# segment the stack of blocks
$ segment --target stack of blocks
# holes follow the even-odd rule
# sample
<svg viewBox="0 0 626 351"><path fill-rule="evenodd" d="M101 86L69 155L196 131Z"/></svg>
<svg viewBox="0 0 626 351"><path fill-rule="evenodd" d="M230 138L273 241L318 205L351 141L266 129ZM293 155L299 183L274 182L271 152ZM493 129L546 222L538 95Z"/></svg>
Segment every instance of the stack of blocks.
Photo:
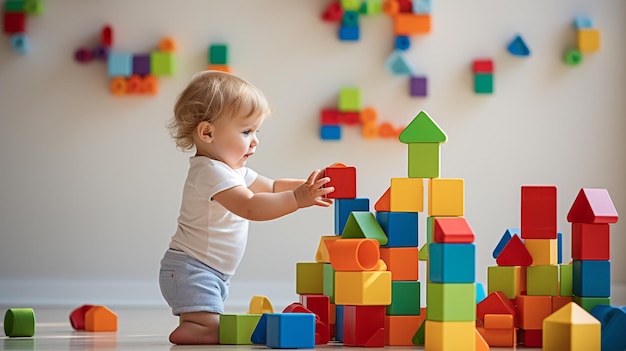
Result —
<svg viewBox="0 0 626 351"><path fill-rule="evenodd" d="M231 72L229 64L228 46L224 44L213 44L209 46L208 54L208 58L209 64L207 68L209 70L217 70L227 72Z"/></svg>
<svg viewBox="0 0 626 351"><path fill-rule="evenodd" d="M474 89L475 93L480 94L492 94L494 89L494 75L493 77L494 69L493 59L477 59L473 61L472 69L474 76Z"/></svg>
<svg viewBox="0 0 626 351"><path fill-rule="evenodd" d="M26 54L29 50L29 42L26 36L26 16L30 14L41 14L43 10L42 0L5 0L3 8L3 29L4 33L10 35L10 44L13 51L20 54Z"/></svg>

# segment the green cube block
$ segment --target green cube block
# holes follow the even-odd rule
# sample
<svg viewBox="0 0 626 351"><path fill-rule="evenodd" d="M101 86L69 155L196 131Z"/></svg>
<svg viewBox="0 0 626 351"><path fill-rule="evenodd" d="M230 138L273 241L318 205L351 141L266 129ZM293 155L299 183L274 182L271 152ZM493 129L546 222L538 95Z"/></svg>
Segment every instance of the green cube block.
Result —
<svg viewBox="0 0 626 351"><path fill-rule="evenodd" d="M341 88L339 95L339 110L342 112L353 112L361 110L361 94L359 88Z"/></svg>
<svg viewBox="0 0 626 351"><path fill-rule="evenodd" d="M440 174L440 143L408 143L408 178L439 178Z"/></svg>
<svg viewBox="0 0 626 351"><path fill-rule="evenodd" d="M610 305L610 297L582 297L574 296L573 301L579 305L588 312L591 313L592 309L597 305Z"/></svg>
<svg viewBox="0 0 626 351"><path fill-rule="evenodd" d="M362 14L371 15L377 15L382 13L384 11L382 10L383 2L380 0L364 0L361 5L360 11Z"/></svg>
<svg viewBox="0 0 626 351"><path fill-rule="evenodd" d="M427 286L427 319L437 321L476 321L476 288L474 283L429 283Z"/></svg>
<svg viewBox="0 0 626 351"><path fill-rule="evenodd" d="M227 45L223 44L214 44L209 46L209 64L216 65L226 65L229 63L228 56L228 49Z"/></svg>
<svg viewBox="0 0 626 351"><path fill-rule="evenodd" d="M496 291L502 291L509 299L513 299L521 293L520 267L510 266L488 266L488 295Z"/></svg>
<svg viewBox="0 0 626 351"><path fill-rule="evenodd" d="M26 0L24 5L24 9L26 13L31 14L38 15L43 13L43 9L44 9L42 0Z"/></svg>
<svg viewBox="0 0 626 351"><path fill-rule="evenodd" d="M157 51L152 51L150 57L151 73L156 76L169 76L175 74L176 62L174 53Z"/></svg>
<svg viewBox="0 0 626 351"><path fill-rule="evenodd" d="M4 4L4 8L5 12L25 12L25 0L6 0Z"/></svg>
<svg viewBox="0 0 626 351"><path fill-rule="evenodd" d="M560 270L560 289L559 296L573 296L573 264L559 264Z"/></svg>
<svg viewBox="0 0 626 351"><path fill-rule="evenodd" d="M420 315L420 281L392 281L391 291L392 295L392 303L386 307L386 315Z"/></svg>
<svg viewBox="0 0 626 351"><path fill-rule="evenodd" d="M531 266L527 267L527 282L526 286L527 295L534 296L558 296L559 288L558 290L559 276L559 269L558 265L541 265L539 266Z"/></svg>
<svg viewBox="0 0 626 351"><path fill-rule="evenodd" d="M354 11L359 10L362 0L340 0L340 2L341 6L344 11L350 11L350 10Z"/></svg>
<svg viewBox="0 0 626 351"><path fill-rule="evenodd" d="M335 277L335 270L333 269L331 264L327 263L323 267L323 294L329 297L330 303L334 303Z"/></svg>
<svg viewBox="0 0 626 351"><path fill-rule="evenodd" d="M222 314L220 317L220 327L219 325L220 344L239 345L245 345L252 344L251 337L260 319L261 314Z"/></svg>
<svg viewBox="0 0 626 351"><path fill-rule="evenodd" d="M324 294L324 263L312 262L296 262L296 294Z"/></svg>
<svg viewBox="0 0 626 351"><path fill-rule="evenodd" d="M483 94L489 94L493 93L493 74L483 73L477 73L474 77L474 88L476 93Z"/></svg>

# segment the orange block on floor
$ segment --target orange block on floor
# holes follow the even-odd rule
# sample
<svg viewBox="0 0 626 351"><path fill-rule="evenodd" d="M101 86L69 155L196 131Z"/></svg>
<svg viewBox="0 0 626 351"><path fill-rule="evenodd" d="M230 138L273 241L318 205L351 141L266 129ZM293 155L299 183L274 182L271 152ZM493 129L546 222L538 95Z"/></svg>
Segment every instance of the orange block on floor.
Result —
<svg viewBox="0 0 626 351"><path fill-rule="evenodd" d="M422 14L423 15L418 15L410 13L398 13L394 18L394 31L396 35L426 34L431 32L431 19L430 15Z"/></svg>
<svg viewBox="0 0 626 351"><path fill-rule="evenodd" d="M385 316L385 331L386 335L385 344L391 346L414 346L412 341L413 337L425 319L425 314L423 315L409 315L405 316L397 315L389 315Z"/></svg>
<svg viewBox="0 0 626 351"><path fill-rule="evenodd" d="M95 332L108 332L117 331L118 325L118 319L117 314L105 306L94 306L85 313L85 330Z"/></svg>
<svg viewBox="0 0 626 351"><path fill-rule="evenodd" d="M414 281L418 280L418 266L419 262L418 257L418 247L394 247L392 248L380 248L380 257L386 264L388 270L392 272L392 280L397 281Z"/></svg>

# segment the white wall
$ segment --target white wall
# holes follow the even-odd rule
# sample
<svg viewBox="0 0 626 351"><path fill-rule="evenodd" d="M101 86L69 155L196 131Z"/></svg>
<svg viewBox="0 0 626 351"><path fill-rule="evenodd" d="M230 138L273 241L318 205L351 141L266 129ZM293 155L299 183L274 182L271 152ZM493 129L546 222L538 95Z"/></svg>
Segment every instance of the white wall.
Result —
<svg viewBox="0 0 626 351"><path fill-rule="evenodd" d="M565 258L569 260L569 225L564 218L580 187L607 187L619 212L626 209L625 115L626 3L620 0L556 0L538 5L534 2L490 0L462 1L433 1L433 34L412 38L411 63L429 77L430 96L422 99L408 97L406 77L392 77L382 65L393 46L391 20L386 16L362 18L362 41L346 44L336 39L337 26L318 19L327 1L266 0L262 1L110 1L46 0L43 16L27 18L32 50L26 57L11 53L7 35L0 42L0 159L3 167L0 188L0 304L12 305L104 303L108 304L163 305L157 283L159 261L174 230L188 155L177 151L164 126L171 115L174 99L193 73L206 67L208 44L221 41L229 44L232 69L262 88L272 102L276 114L263 126L260 149L248 165L271 177L304 177L312 169L340 161L357 167L358 195L376 201L387 187L391 177L406 177L406 146L390 140L366 141L354 129L346 130L342 142L321 142L317 135L319 109L334 106L341 86L360 86L365 104L376 108L382 118L399 125L408 123L420 110L426 110L448 134L449 141L442 146L442 177L458 177L466 179L466 216L477 235L477 280L485 282L487 266L495 264L490 253L506 228L519 226L520 185L549 183L559 187L559 226L565 235ZM252 295L265 294L278 305L295 301L295 262L313 260L319 237L333 232L333 209L308 209L275 221L252 224L248 252L233 282L229 305L244 305ZM108 94L106 71L104 64L77 65L71 57L78 46L97 44L100 27L108 22L115 28L115 49L135 53L153 50L162 36L173 36L179 43L179 72L173 77L161 79L158 97L114 97ZM569 68L560 61L563 51L574 44L573 17L578 14L589 15L602 33L602 50L586 56L582 66ZM614 302L626 305L626 294L619 287L626 282L624 220L612 226ZM473 93L470 60L483 56L495 58L495 95L479 97ZM529 58L515 58L506 53L505 44L520 32L533 52Z"/></svg>

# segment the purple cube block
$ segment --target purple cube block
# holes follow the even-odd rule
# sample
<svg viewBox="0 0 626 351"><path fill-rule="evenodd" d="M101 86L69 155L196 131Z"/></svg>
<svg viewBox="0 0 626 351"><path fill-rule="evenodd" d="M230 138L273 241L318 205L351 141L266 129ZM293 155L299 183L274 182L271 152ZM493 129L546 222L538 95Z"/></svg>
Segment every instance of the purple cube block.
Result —
<svg viewBox="0 0 626 351"><path fill-rule="evenodd" d="M412 96L423 97L427 96L427 78L425 77L411 77L410 80L410 95Z"/></svg>
<svg viewBox="0 0 626 351"><path fill-rule="evenodd" d="M141 55L134 55L133 58L133 74L137 74L143 76L150 74L151 69L150 62L150 55L148 54L143 54Z"/></svg>

